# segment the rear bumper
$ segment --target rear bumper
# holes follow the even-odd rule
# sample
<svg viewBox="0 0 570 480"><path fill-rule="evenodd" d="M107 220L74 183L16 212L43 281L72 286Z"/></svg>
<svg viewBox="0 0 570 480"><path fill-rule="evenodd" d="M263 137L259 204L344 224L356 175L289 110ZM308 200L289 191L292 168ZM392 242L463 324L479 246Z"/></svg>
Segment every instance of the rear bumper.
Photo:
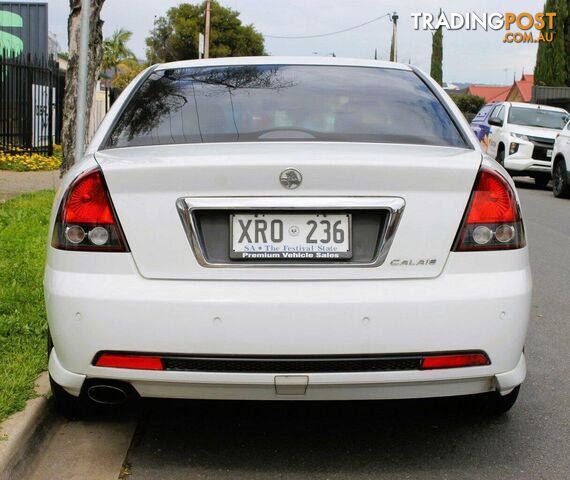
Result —
<svg viewBox="0 0 570 480"><path fill-rule="evenodd" d="M127 376L109 368L96 378L127 380L142 397L235 400L352 400L422 398L464 395L498 391L505 395L522 383L526 375L525 357L522 353L516 366L513 370L491 376L476 370L483 367L456 369L452 377L442 372L423 372L422 377L394 372L295 375L289 376L266 374L241 374L129 371ZM49 361L49 372L53 379L73 395L79 395L87 376L70 372L61 365L57 353L53 348ZM284 377L295 382L289 386L299 386L298 379L302 382L302 389L295 388L288 391L279 387L279 380Z"/></svg>
<svg viewBox="0 0 570 480"><path fill-rule="evenodd" d="M495 390L506 392L522 382L526 369L522 353L530 311L531 283L527 248L518 251L451 254L443 274L433 279L409 280L297 281L187 281L148 280L138 276L129 254L113 254L113 274L101 263L90 273L55 269L48 265L45 280L47 312L55 347L51 354L49 369L55 381L72 393L78 394L85 378L115 379L130 382L141 395L151 397L243 399L331 399L410 398L469 394ZM96 367L91 364L99 351L120 351L179 354L264 355L321 355L396 354L418 352L445 352L458 350L482 350L488 354L492 365L441 370L294 374L295 377L307 377L307 388L302 396L276 393L276 374L149 371Z"/></svg>

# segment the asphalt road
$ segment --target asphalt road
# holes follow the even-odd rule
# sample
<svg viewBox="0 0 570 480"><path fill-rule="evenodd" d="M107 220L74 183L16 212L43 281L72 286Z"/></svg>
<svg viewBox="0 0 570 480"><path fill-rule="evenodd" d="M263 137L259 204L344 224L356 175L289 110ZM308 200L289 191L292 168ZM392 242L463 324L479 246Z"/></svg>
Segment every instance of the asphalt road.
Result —
<svg viewBox="0 0 570 480"><path fill-rule="evenodd" d="M51 437L49 454L36 463L32 479L56 478L54 470L46 477L47 462L62 464L61 478L117 478L107 474L95 475L102 461L90 460L90 465L75 465L77 476L65 468L66 458L86 457L80 446L90 445L89 458L103 458L111 440L124 449L122 477L134 480L153 479L369 479L530 479L567 480L570 475L570 201L555 199L550 191L535 189L533 185L521 182L519 187L530 245L534 282L533 312L526 352L530 370L518 402L509 414L500 418L489 419L453 400L406 401L402 402L284 403L146 401L138 412L73 425L60 420L58 433ZM91 435L90 442L70 441L77 436ZM116 458L110 470L119 473Z"/></svg>

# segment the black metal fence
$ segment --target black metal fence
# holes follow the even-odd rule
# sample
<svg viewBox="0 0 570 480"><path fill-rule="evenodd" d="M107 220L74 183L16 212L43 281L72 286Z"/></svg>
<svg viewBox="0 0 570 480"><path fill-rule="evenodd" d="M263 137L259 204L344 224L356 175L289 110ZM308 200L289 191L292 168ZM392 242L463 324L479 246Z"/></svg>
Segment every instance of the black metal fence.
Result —
<svg viewBox="0 0 570 480"><path fill-rule="evenodd" d="M31 153L39 153L45 155L52 155L54 142L59 135L60 127L59 123L62 89L62 82L60 77L58 63L51 57L47 59L28 56L11 57L8 51L0 52L0 149L8 153L13 153L25 151Z"/></svg>

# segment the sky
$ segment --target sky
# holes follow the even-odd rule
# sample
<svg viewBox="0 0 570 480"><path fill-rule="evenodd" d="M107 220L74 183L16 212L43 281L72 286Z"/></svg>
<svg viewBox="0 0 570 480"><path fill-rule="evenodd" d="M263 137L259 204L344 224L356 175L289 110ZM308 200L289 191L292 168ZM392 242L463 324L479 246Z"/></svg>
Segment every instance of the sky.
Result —
<svg viewBox="0 0 570 480"><path fill-rule="evenodd" d="M544 6L542 0L318 0L219 0L223 5L239 11L242 23L251 24L263 34L281 36L310 35L333 32L357 25L394 10L399 14L398 61L409 62L429 72L431 51L431 35L430 31L414 31L411 13L420 12L437 13L440 7L446 12L463 13L473 11L479 14L486 12L540 12ZM504 31L461 31L444 31L443 50L444 81L454 82L498 84L511 84L515 74L519 79L522 72L533 73L537 46L533 44L503 44ZM388 59L392 27L387 17L356 30L322 38L297 40L265 38L266 51L272 55L328 55L333 52L338 56L347 57L372 58L376 48L380 59ZM124 28L133 32L130 47L140 59L145 59L145 39L152 28L155 16L164 15L169 8L180 4L182 0L106 0L102 12L104 36L109 36L115 29ZM49 30L56 35L63 50L67 50L67 17L69 10L69 0L47 0L49 8ZM190 0L186 3L201 3L194 0Z"/></svg>

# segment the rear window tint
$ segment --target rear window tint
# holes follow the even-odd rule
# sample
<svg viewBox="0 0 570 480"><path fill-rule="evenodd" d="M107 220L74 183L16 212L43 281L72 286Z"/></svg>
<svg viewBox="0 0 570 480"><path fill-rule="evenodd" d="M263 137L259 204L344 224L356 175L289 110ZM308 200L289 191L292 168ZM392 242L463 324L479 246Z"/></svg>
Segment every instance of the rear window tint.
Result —
<svg viewBox="0 0 570 480"><path fill-rule="evenodd" d="M220 142L308 141L398 143L466 147L465 141L440 101L416 74L410 71L376 68L354 67L283 65L255 65L173 69L153 72L140 87L124 110L106 142L106 148L170 144Z"/></svg>

